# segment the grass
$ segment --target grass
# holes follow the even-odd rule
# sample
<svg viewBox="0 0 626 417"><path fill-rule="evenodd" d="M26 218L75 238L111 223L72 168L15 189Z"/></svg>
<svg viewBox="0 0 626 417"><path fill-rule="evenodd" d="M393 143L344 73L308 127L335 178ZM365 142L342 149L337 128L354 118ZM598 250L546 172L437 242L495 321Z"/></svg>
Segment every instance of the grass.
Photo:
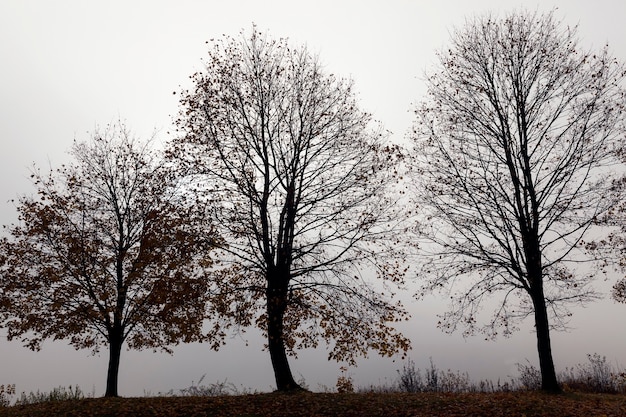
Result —
<svg viewBox="0 0 626 417"><path fill-rule="evenodd" d="M144 417L169 416L173 417L230 416L249 417L276 416L378 416L385 417L408 416L602 416L626 416L626 394L612 394L569 393L561 395L549 395L534 391L519 392L475 393L342 393L256 394L207 397L102 398L88 398L80 400L53 401L34 404L13 406L0 410L0 415L8 417L66 416L121 417L127 416Z"/></svg>

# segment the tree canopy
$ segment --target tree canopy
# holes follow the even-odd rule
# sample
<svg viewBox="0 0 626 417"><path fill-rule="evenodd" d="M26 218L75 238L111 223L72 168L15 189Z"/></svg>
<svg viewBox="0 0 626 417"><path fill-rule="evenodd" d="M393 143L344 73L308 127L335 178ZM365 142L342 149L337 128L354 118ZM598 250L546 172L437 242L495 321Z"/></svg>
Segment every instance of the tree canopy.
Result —
<svg viewBox="0 0 626 417"><path fill-rule="evenodd" d="M125 341L131 349L153 348L169 351L168 346L179 342L210 341L217 348L222 335L218 327L203 334L202 325L206 316L209 285L208 272L213 262L209 254L220 242L201 207L190 203L185 196L168 178L167 172L147 144L133 139L121 122L94 133L91 142L75 142L71 150L72 162L45 175L36 170L31 174L37 195L21 197L17 203L20 223L8 227L9 236L0 239L0 325L8 330L8 339L19 339L32 349L39 349L44 339L66 339L77 349L86 348L96 351L103 345L108 345L110 352L106 396L117 396L117 380L121 347Z"/></svg>
<svg viewBox="0 0 626 417"><path fill-rule="evenodd" d="M245 326L255 323L266 332L278 390L298 388L290 372L286 354L295 352L298 348L317 347L320 339L333 344L329 354L330 359L353 361L355 357L374 349L385 355L408 349L409 341L394 330L391 324L408 316L403 307L392 300L390 292L371 281L376 275L391 284L402 284L404 272L400 242L402 234L389 188L395 182L394 167L400 156L398 149L387 142L386 136L359 107L351 81L326 74L318 59L305 48L292 47L285 39L273 40L253 27L252 33L239 39L227 37L213 42L205 63L205 70L193 75L194 89L182 92L178 134L169 151L169 156L215 207L214 222L227 244L224 250L232 263L222 282L225 303L231 305L232 319Z"/></svg>
<svg viewBox="0 0 626 417"><path fill-rule="evenodd" d="M534 316L544 390L558 390L551 353L549 328L562 326L569 315L567 305L591 300L596 295L590 285L596 272L585 273L577 264L593 259L582 244L598 218L615 204L608 193L619 164L615 152L624 132L623 127L625 96L621 85L625 68L611 56L606 48L596 52L583 50L577 45L576 28L568 27L554 19L553 13L517 12L498 18L488 15L469 20L464 27L454 32L449 46L440 52L438 65L427 74L428 97L417 109L417 121L413 135L417 187L415 198L427 220L418 227L426 242L421 274L425 281L423 292L442 289L452 291L452 309L442 318L441 327L451 330L464 326L470 334L479 329L493 337L499 331L508 334L516 329L517 319ZM498 294L502 294L490 319L481 325L480 308Z"/></svg>

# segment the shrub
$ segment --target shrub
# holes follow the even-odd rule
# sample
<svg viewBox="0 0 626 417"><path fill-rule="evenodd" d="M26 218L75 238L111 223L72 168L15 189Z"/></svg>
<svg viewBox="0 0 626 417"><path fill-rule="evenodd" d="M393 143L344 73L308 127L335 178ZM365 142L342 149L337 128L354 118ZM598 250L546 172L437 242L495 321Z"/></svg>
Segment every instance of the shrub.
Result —
<svg viewBox="0 0 626 417"><path fill-rule="evenodd" d="M445 372L441 372L438 378L438 382L437 391L457 393L468 392L472 392L472 384L470 380L468 372L462 373L459 371L454 372L449 369Z"/></svg>
<svg viewBox="0 0 626 417"><path fill-rule="evenodd" d="M435 392L440 391L439 386L439 372L435 365L431 356L430 361L430 368L426 369L426 384L425 391L431 392Z"/></svg>
<svg viewBox="0 0 626 417"><path fill-rule="evenodd" d="M539 369L538 369L527 360L527 364L523 364L519 363L516 364L519 375L517 381L519 385L519 389L526 390L540 390L542 385L541 380L541 373Z"/></svg>
<svg viewBox="0 0 626 417"><path fill-rule="evenodd" d="M347 367L340 367L341 373L337 380L336 384L337 392L340 393L354 393L354 387L352 377L351 375L347 374Z"/></svg>
<svg viewBox="0 0 626 417"><path fill-rule="evenodd" d="M7 407L9 406L11 402L11 398L15 393L15 384L8 384L6 385L0 385L0 407Z"/></svg>
<svg viewBox="0 0 626 417"><path fill-rule="evenodd" d="M207 374L203 374L196 385L192 382L191 386L179 390L180 396L187 396L208 397L232 395L238 395L246 393L245 390L240 390L233 384L225 380L220 382L220 381L206 385L201 385Z"/></svg>
<svg viewBox="0 0 626 417"><path fill-rule="evenodd" d="M397 370L399 379L398 383L400 391L414 393L423 391L424 384L423 383L421 373L419 369L416 369L415 364L413 360L409 359L406 364L404 364L402 370Z"/></svg>
<svg viewBox="0 0 626 417"><path fill-rule="evenodd" d="M16 399L15 405L25 405L45 402L49 402L84 399L86 397L78 385L74 387L70 386L67 388L60 386L47 393L38 391L36 393L31 391L28 395L22 392L20 398Z"/></svg>
<svg viewBox="0 0 626 417"><path fill-rule="evenodd" d="M419 369L416 369L414 361L410 360L404 365L402 371L398 370L398 387L400 391L413 393L418 392L452 392L456 393L467 392L480 392L485 390L488 385L484 381L479 385L475 385L471 381L468 373L455 372L449 369L446 371L439 370L430 357L430 365L423 374Z"/></svg>
<svg viewBox="0 0 626 417"><path fill-rule="evenodd" d="M519 376L511 378L509 382L502 382L499 378L496 383L490 380L482 380L477 383L471 381L469 374L451 370L443 371L438 368L430 357L430 366L423 371L417 368L411 358L404 364L401 370L397 370L397 381L395 385L371 386L364 388L359 388L358 392L395 392L407 392L411 393L424 392L446 392L453 393L476 392L507 392L519 390L541 390L541 371L529 362L516 364ZM606 358L595 353L587 355L588 363L569 368L558 375L559 382L568 390L601 393L626 393L626 372L607 363Z"/></svg>
<svg viewBox="0 0 626 417"><path fill-rule="evenodd" d="M569 368L559 375L560 381L567 389L586 392L607 393L622 393L626 392L626 374L620 370L607 363L605 356L604 357L596 353L592 354L587 354L588 363L584 364L579 364L575 367Z"/></svg>

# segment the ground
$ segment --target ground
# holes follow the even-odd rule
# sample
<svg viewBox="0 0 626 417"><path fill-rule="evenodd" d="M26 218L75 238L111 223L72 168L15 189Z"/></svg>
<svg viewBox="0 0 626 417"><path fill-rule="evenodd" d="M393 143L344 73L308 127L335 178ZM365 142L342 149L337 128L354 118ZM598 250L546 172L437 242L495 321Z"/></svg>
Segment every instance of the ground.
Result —
<svg viewBox="0 0 626 417"><path fill-rule="evenodd" d="M180 416L258 416L373 416L389 417L404 416L526 416L626 416L626 395L571 393L553 395L536 392L518 392L453 394L446 393L340 394L334 393L260 394L212 397L104 398L60 401L5 408L0 408L0 416L13 417L32 416L77 416L109 417Z"/></svg>

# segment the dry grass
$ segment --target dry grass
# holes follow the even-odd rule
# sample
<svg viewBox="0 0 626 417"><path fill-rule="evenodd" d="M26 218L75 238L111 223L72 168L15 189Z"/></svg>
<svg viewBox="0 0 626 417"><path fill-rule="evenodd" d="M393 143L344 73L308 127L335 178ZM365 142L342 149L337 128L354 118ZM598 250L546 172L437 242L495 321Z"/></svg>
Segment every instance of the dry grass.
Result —
<svg viewBox="0 0 626 417"><path fill-rule="evenodd" d="M119 417L130 416L136 417L159 416L175 417L180 416L249 416L374 416L388 417L403 416L619 416L626 416L626 395L571 393L559 395L550 395L539 392L521 392L475 393L454 394L450 393L434 393L340 394L336 393L260 394L233 396L203 397L109 398L56 401L11 407L0 409L0 415L8 417L67 416Z"/></svg>

